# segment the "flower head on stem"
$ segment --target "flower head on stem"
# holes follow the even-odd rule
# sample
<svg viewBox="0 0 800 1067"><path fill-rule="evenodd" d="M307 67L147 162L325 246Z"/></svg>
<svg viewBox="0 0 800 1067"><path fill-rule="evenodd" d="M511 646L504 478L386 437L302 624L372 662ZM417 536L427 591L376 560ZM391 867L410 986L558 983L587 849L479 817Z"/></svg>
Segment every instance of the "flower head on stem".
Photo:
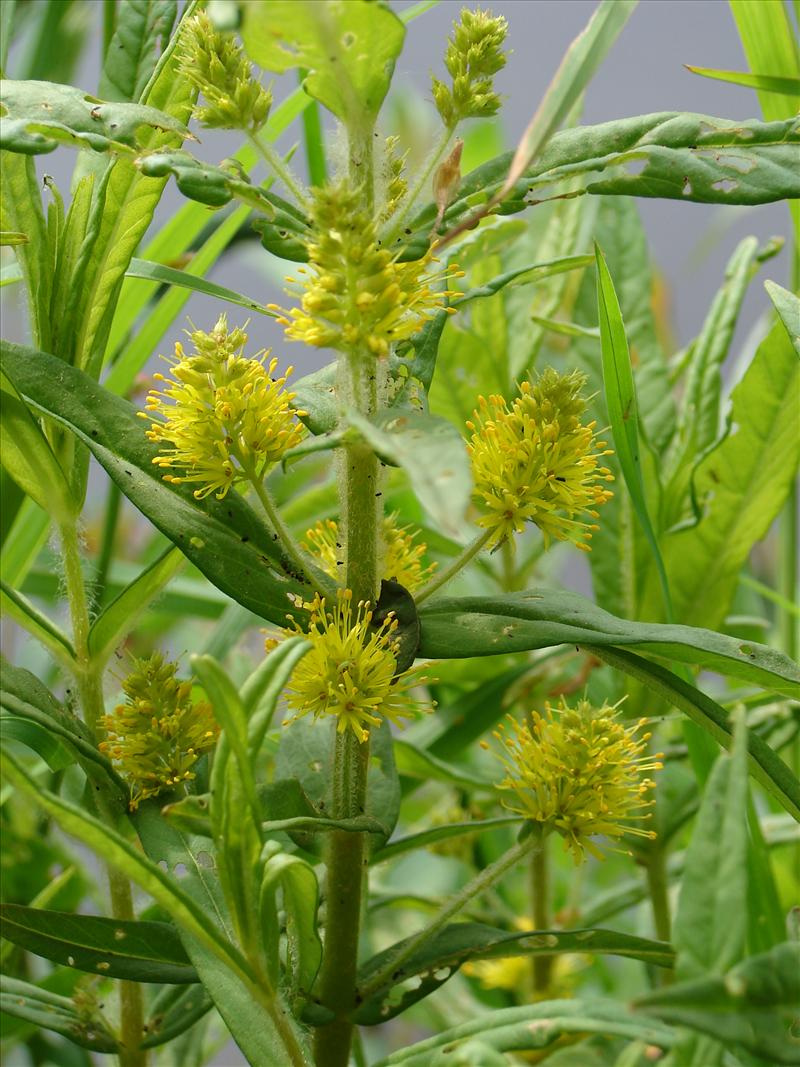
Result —
<svg viewBox="0 0 800 1067"><path fill-rule="evenodd" d="M504 748L499 757L508 772L498 788L512 794L503 806L561 834L577 863L586 851L599 858L602 854L590 838L600 835L617 839L627 833L654 839L655 833L634 824L650 818L648 794L655 782L641 775L661 768L661 756L645 753L650 734L638 734L645 720L627 726L619 720L619 704L593 709L587 700L580 700L573 710L561 696L557 710L547 703L543 715L533 711L530 724L510 719L509 729L502 727L495 735Z"/></svg>
<svg viewBox="0 0 800 1067"><path fill-rule="evenodd" d="M505 65L506 57L502 47L509 27L505 18L480 9L474 11L464 8L461 12L459 22L453 22L453 35L449 38L445 56L445 64L452 80L451 87L432 77L432 90L435 104L446 127L451 130L463 119L477 117L490 117L500 109L501 97L494 91L493 78Z"/></svg>
<svg viewBox="0 0 800 1067"><path fill-rule="evenodd" d="M294 394L284 389L291 367L281 377L275 378L276 358L264 365L265 352L248 359L242 353L248 335L240 328L228 331L226 317L222 315L210 334L195 329L189 336L196 353L187 356L180 342L175 345L175 357L171 362L171 379L157 374L156 379L166 384L163 390L151 390L147 400L147 411L139 414L151 422L147 435L150 440L171 447L162 449L152 462L168 471L163 478L173 483L199 483L194 495L200 500L213 492L222 500L232 486L242 482L263 479L267 469L302 439L304 428L296 416L305 414L291 407Z"/></svg>
<svg viewBox="0 0 800 1067"><path fill-rule="evenodd" d="M188 20L184 33L180 69L180 74L196 86L206 100L206 105L195 108L195 115L201 124L210 128L239 129L255 133L265 124L272 104L272 95L253 74L252 67L239 46L230 34L216 32L209 16L204 12L200 12Z"/></svg>
<svg viewBox="0 0 800 1067"><path fill-rule="evenodd" d="M599 517L596 508L609 500L613 493L600 483L612 481L614 476L599 461L611 452L597 438L594 421L585 424L580 420L587 404L581 393L586 377L578 371L563 376L549 368L535 383L523 382L518 397L510 404L501 396L480 397L480 408L466 425L473 432L468 448L471 458L477 500L487 511L478 524L492 531L491 544L498 545L529 522L539 526L547 545L551 538L571 541L579 548L588 551L590 538L597 525L575 516Z"/></svg>
<svg viewBox="0 0 800 1067"><path fill-rule="evenodd" d="M382 572L383 577L397 582L410 591L419 587L429 579L436 566L435 562L426 566L424 558L427 547L425 543L416 541L417 533L411 527L398 525L396 513L384 517L382 525L384 552ZM306 531L303 546L310 555L315 557L322 569L335 578L341 577L340 572L344 565L344 551L338 525L333 519L318 521L314 527Z"/></svg>
<svg viewBox="0 0 800 1067"><path fill-rule="evenodd" d="M297 665L287 688L287 704L298 718L310 713L315 719L330 716L337 720L337 729L341 734L349 728L361 742L368 740L370 726L378 726L383 717L396 725L416 715L417 705L409 695L413 679L410 671L397 672L397 620L391 613L379 627L371 626L373 614L368 603L360 602L353 611L351 590L338 590L337 601L330 610L318 595L310 605L311 615L307 631L303 631L295 622L295 632L303 634L311 644L311 649ZM267 642L267 649L273 647L274 642Z"/></svg>
<svg viewBox="0 0 800 1067"><path fill-rule="evenodd" d="M141 801L194 778L193 766L199 757L215 745L219 732L210 704L206 701L191 702L192 681L177 679L177 663L165 661L157 651L148 658L134 661L134 670L123 681L122 687L127 699L110 714L100 718L108 738L98 745L115 763L132 790L130 806L133 811Z"/></svg>
<svg viewBox="0 0 800 1067"><path fill-rule="evenodd" d="M354 350L364 348L380 359L388 356L390 345L413 336L433 312L445 307L448 298L459 294L445 287L450 278L461 276L455 266L439 271L430 268L436 261L430 252L417 261L401 263L379 244L375 221L362 206L362 196L343 182L314 190L312 213L312 237L308 243L309 265L297 270L305 279L288 278L291 295L297 295L301 305L284 312L281 320L289 340L300 340L312 346Z"/></svg>

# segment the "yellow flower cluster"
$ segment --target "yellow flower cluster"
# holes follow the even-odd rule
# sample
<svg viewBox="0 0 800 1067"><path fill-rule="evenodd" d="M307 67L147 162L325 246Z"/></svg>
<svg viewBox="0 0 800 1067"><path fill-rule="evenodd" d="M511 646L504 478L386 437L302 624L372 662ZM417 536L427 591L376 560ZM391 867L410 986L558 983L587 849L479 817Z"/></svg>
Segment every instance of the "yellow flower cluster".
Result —
<svg viewBox="0 0 800 1067"><path fill-rule="evenodd" d="M194 778L193 766L199 757L214 746L219 732L210 704L205 701L191 703L192 682L176 678L177 664L164 660L159 652L146 659L135 661L134 671L122 682L127 702L116 707L114 714L102 716L101 722L108 738L98 745L114 762L132 790L130 806L133 811L141 801Z"/></svg>
<svg viewBox="0 0 800 1067"><path fill-rule="evenodd" d="M386 357L392 344L416 334L431 313L443 308L447 298L457 295L453 290L436 288L438 283L460 275L456 268L430 273L431 253L413 262L401 263L379 244L374 219L360 207L360 196L346 184L341 183L314 190L312 213L312 238L308 243L309 266L298 269L305 279L287 278L291 294L300 298L300 306L285 312L275 304L269 307L282 312L287 338L315 346L351 350L365 349L377 357Z"/></svg>
<svg viewBox="0 0 800 1067"><path fill-rule="evenodd" d="M266 122L272 103L272 96L253 75L252 67L231 35L216 32L208 15L202 11L187 21L182 40L180 74L194 84L206 99L206 106L196 108L194 113L201 124L210 128L241 129L256 133Z"/></svg>
<svg viewBox="0 0 800 1067"><path fill-rule="evenodd" d="M533 385L523 382L520 395L509 405L502 396L479 397L480 409L466 426L473 432L469 446L477 501L488 511L478 523L492 532L491 545L498 545L529 522L539 526L547 545L551 538L573 541L577 547L589 551L588 542L597 526L575 517L581 515L597 519L596 508L609 500L613 493L599 483L613 481L612 472L598 464L601 457L610 453L596 437L594 421L583 425L581 418L587 404L580 394L586 379L578 370L564 376L549 368Z"/></svg>
<svg viewBox="0 0 800 1067"><path fill-rule="evenodd" d="M432 90L435 104L446 127L452 130L463 118L493 116L499 109L501 101L493 86L493 76L505 66L506 57L502 49L508 26L505 18L492 16L491 12L478 9L474 11L465 8L461 11L460 22L453 22L453 35L449 38L444 62L452 79L452 88L432 77Z"/></svg>
<svg viewBox="0 0 800 1067"><path fill-rule="evenodd" d="M385 551L382 569L383 577L397 582L410 591L424 584L435 570L436 564L424 565L425 543L415 543L418 534L407 527L397 525L397 514L392 514L383 518L382 529ZM340 578L339 571L345 564L343 547L339 540L338 524L331 519L317 522L314 527L306 531L303 547L316 559L323 570L335 578Z"/></svg>
<svg viewBox="0 0 800 1067"><path fill-rule="evenodd" d="M163 450L152 460L158 467L182 472L164 474L164 480L174 483L199 483L194 495L200 500L214 491L221 500L236 483L263 479L267 469L302 439L304 429L295 416L306 414L291 407L294 394L283 388L292 370L290 366L282 377L274 378L277 359L264 366L265 352L248 359L241 354L248 337L241 328L228 332L226 317L221 316L210 334L196 330L189 335L196 352L187 357L180 342L175 345L175 358L171 362L171 381L158 373L156 380L167 383L163 391L152 390L147 397L147 411L139 414L152 423L146 434L151 441L174 446Z"/></svg>
<svg viewBox="0 0 800 1067"><path fill-rule="evenodd" d="M287 702L296 719L310 713L316 719L332 715L337 721L337 730L342 733L350 728L360 741L368 740L370 726L379 726L382 717L397 724L416 715L415 704L408 692L411 686L409 670L397 674L397 642L393 635L399 624L392 614L378 627L371 627L372 612L368 603L359 602L354 613L351 590L339 590L336 603L329 612L324 601L317 595L311 605L311 616L307 633L295 624L296 632L303 634L311 644L311 649L299 662L287 687Z"/></svg>
<svg viewBox="0 0 800 1067"><path fill-rule="evenodd" d="M645 753L650 733L637 735L646 720L627 726L619 721L619 705L594 708L584 699L572 710L561 696L557 710L545 704L545 714L531 713L531 725L510 719L510 731L501 728L495 735L505 748L500 758L508 773L499 788L514 794L503 806L560 833L578 863L586 850L598 857L602 855L590 838L600 835L617 839L626 833L654 839L655 833L631 824L650 818L645 809L653 804L645 797L655 782L642 776L643 772L661 769L661 755L650 756Z"/></svg>

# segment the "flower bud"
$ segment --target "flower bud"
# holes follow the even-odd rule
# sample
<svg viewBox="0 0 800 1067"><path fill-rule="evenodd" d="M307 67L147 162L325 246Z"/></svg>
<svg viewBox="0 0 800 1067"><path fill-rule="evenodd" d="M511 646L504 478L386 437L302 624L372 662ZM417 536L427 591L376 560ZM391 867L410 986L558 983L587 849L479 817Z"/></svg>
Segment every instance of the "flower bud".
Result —
<svg viewBox="0 0 800 1067"><path fill-rule="evenodd" d="M435 104L446 127L452 130L463 119L475 117L488 117L498 112L501 101L493 86L493 76L504 67L506 60L502 47L507 31L507 22L503 16L494 17L489 11L480 10L472 11L466 8L461 10L461 21L453 24L453 35L449 38L444 62L452 79L451 87L432 77L432 89Z"/></svg>

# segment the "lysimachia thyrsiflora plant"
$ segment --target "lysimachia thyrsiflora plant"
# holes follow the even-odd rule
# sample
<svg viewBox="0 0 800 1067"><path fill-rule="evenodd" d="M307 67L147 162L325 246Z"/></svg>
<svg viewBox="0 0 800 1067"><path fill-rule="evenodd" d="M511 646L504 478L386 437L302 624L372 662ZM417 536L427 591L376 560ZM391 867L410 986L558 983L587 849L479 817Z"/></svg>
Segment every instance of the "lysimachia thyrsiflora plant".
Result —
<svg viewBox="0 0 800 1067"><path fill-rule="evenodd" d="M582 95L636 6L634 0L603 0L567 53L515 152L497 155L502 72L512 45L549 64L513 32L519 4L457 10L423 112L388 90L404 44L437 5L361 0L118 0L113 3L2 3L2 88L2 284L26 297L29 343L2 342L3 611L6 619L2 688L2 1050L9 1063L89 1064L111 1055L124 1067L249 1063L255 1067L482 1067L535 1061L575 1067L770 1067L797 1062L799 829L796 565L800 302L792 291L768 280L758 323L744 343L734 331L747 287L785 242L740 241L698 337L674 353L661 281L653 272L634 197L748 206L789 200L791 289L798 285L800 52L788 5L731 0L751 72L694 70L755 89L764 119L729 120L672 111L581 126ZM67 85L89 25L103 13L103 61L97 94ZM233 242L248 242L264 269L242 295L225 272ZM41 173L39 156L78 149L69 195ZM156 223L156 209L172 178L186 201ZM217 304L206 320L180 314L192 292ZM277 146L294 119L305 153ZM277 303L267 296L266 271L286 277ZM287 363L295 353L320 369L298 376ZM233 156L212 162L219 128ZM592 599L565 589L591 574Z"/></svg>

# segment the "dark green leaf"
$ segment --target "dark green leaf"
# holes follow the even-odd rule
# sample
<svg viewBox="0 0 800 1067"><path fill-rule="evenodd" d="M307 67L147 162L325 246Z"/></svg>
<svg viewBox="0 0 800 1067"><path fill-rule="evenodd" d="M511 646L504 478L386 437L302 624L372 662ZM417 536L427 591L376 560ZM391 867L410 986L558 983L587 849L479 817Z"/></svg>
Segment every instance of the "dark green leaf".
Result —
<svg viewBox="0 0 800 1067"><path fill-rule="evenodd" d="M442 986L467 962L472 960L582 952L621 955L666 967L672 967L673 954L669 945L606 930L537 931L522 933L511 933L476 923L459 923L446 926L395 971L388 983L359 1007L355 1018L363 1025L378 1025L407 1009ZM403 941L390 946L367 961L359 971L358 982L360 987L368 986L371 979L403 945ZM389 997L391 989L418 975L422 976L422 982L398 996Z"/></svg>
<svg viewBox="0 0 800 1067"><path fill-rule="evenodd" d="M197 976L173 927L161 922L124 921L108 918L31 908L13 904L2 904L0 908L2 937L38 955L57 963L91 973L134 981L179 984L197 982Z"/></svg>
<svg viewBox="0 0 800 1067"><path fill-rule="evenodd" d="M232 166L228 169L202 162L183 150L156 151L141 157L136 161L143 174L149 177L167 177L172 173L181 192L188 198L211 207L221 207L236 198L262 214L273 215L273 207L270 197L257 186L252 184L243 169Z"/></svg>
<svg viewBox="0 0 800 1067"><path fill-rule="evenodd" d="M152 107L135 103L101 101L77 88L52 82L1 80L0 85L4 110L0 123L0 147L25 154L50 153L62 142L78 148L91 148L97 151L132 152L142 143L139 131L144 127L185 137L190 136L184 125L176 119Z"/></svg>
<svg viewBox="0 0 800 1067"><path fill-rule="evenodd" d="M49 355L3 342L4 361L18 388L43 410L70 428L88 447L129 499L220 589L263 618L283 624L291 607L288 594L302 595L304 587L273 569L281 557L270 533L240 495L231 492L222 502L211 496L201 503L195 499L190 487L173 485L164 481L151 461L159 450L146 439L141 421L130 403L109 393L85 374Z"/></svg>
<svg viewBox="0 0 800 1067"><path fill-rule="evenodd" d="M209 1011L213 1005L213 1001L201 983L186 987L174 986L165 987L152 1003L144 1029L146 1035L141 1048L153 1048L168 1043L183 1033Z"/></svg>
<svg viewBox="0 0 800 1067"><path fill-rule="evenodd" d="M768 952L747 959L721 976L709 976L681 982L640 998L637 1002L644 1010L669 1023L690 1029L714 1039L735 1050L741 1047L770 1065L796 1065L800 1059L800 1041L796 1029L796 1012L800 997L800 945L793 942L779 945Z"/></svg>
<svg viewBox="0 0 800 1067"><path fill-rule="evenodd" d="M541 589L492 597L438 598L420 608L421 638L419 655L431 658L456 658L521 651L563 644L628 647L669 660L693 664L739 678L788 695L798 694L800 671L786 656L763 645L743 644L730 637L699 628L621 621L575 593Z"/></svg>

